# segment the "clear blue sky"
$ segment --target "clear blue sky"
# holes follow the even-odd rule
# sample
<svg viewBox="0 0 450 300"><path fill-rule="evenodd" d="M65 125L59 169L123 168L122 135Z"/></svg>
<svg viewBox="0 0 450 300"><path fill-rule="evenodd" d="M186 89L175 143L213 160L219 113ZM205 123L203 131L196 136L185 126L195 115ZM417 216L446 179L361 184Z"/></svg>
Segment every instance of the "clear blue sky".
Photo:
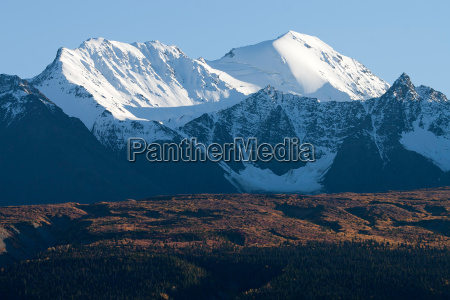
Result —
<svg viewBox="0 0 450 300"><path fill-rule="evenodd" d="M213 0L195 1L140 1L136 0L124 1L60 1L19 1L1 0L0 5L0 73L15 74L27 78L37 75L53 60L59 46L74 48L90 37L99 37L126 42L157 40L178 46L189 56L195 58L202 56L207 59L218 59L232 48L247 45L274 38L290 30L317 36L343 54L359 60L377 75L391 83L403 72L409 74L416 85L425 84L450 95L450 27L449 23L450 7L449 1L313 1L256 1L236 0L220 1Z"/></svg>

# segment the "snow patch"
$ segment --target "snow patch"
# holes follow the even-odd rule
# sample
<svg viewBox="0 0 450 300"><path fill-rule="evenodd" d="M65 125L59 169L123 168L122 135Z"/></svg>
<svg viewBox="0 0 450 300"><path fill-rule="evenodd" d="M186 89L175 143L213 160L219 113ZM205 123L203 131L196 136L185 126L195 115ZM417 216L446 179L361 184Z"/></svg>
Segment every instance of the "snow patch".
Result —
<svg viewBox="0 0 450 300"><path fill-rule="evenodd" d="M401 137L400 142L407 150L413 151L429 159L444 172L450 171L450 139L441 136L437 136L433 133L423 128L419 127L417 123L414 126L414 130L409 132L404 132Z"/></svg>
<svg viewBox="0 0 450 300"><path fill-rule="evenodd" d="M227 173L226 178L243 192L264 192L297 193L317 193L324 189L321 181L333 162L336 155L335 153L330 153L313 162L309 162L303 167L291 170L281 176L274 174L271 170L258 168L251 164L246 164L245 169L238 172L233 171L233 170L222 165Z"/></svg>

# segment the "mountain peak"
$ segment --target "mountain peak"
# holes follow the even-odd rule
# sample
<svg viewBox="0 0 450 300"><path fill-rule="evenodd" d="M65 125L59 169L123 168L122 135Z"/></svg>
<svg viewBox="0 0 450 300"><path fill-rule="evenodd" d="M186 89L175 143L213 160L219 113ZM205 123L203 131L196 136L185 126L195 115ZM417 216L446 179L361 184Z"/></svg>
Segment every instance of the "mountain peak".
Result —
<svg viewBox="0 0 450 300"><path fill-rule="evenodd" d="M46 102L53 103L45 97L40 91L31 85L30 85L28 81L20 78L19 76L15 75L0 74L0 94L7 93L12 93L18 91L20 91L26 94L34 94L41 98L41 100Z"/></svg>
<svg viewBox="0 0 450 300"><path fill-rule="evenodd" d="M89 38L82 43L79 47L94 46L99 46L103 44L110 44L110 41L105 38L101 37L97 37L99 38Z"/></svg>
<svg viewBox="0 0 450 300"><path fill-rule="evenodd" d="M402 73L401 75L394 83L386 93L387 97L393 98L402 101L411 101L418 100L421 98L417 92L415 87L410 78L406 73Z"/></svg>
<svg viewBox="0 0 450 300"><path fill-rule="evenodd" d="M277 38L278 39L285 37L297 38L306 39L315 39L320 40L317 37L301 33L291 30L289 30L289 31L285 33Z"/></svg>
<svg viewBox="0 0 450 300"><path fill-rule="evenodd" d="M406 73L402 73L398 79L394 82L391 88L393 90L395 90L399 88L399 87L403 87L410 90L414 90L415 92L415 87L411 80L411 79Z"/></svg>
<svg viewBox="0 0 450 300"><path fill-rule="evenodd" d="M292 30L289 30L289 31L279 36L277 39L287 36L292 36L296 34L300 34Z"/></svg>
<svg viewBox="0 0 450 300"><path fill-rule="evenodd" d="M274 41L279 43L283 41L287 42L292 41L297 42L297 44L308 49L314 48L317 49L322 52L330 52L334 51L333 48L318 38L314 36L309 35L300 33L291 30L274 40Z"/></svg>
<svg viewBox="0 0 450 300"><path fill-rule="evenodd" d="M411 78L404 72L403 72L398 79L394 82L393 86L398 85L408 85L408 86L412 85Z"/></svg>
<svg viewBox="0 0 450 300"><path fill-rule="evenodd" d="M16 75L0 74L0 93L2 93L4 89L5 90L10 89L12 85L17 85L20 80L21 79L17 76Z"/></svg>
<svg viewBox="0 0 450 300"><path fill-rule="evenodd" d="M276 89L273 87L269 85L264 88L265 89L260 90L260 92L265 94L271 97L276 93Z"/></svg>

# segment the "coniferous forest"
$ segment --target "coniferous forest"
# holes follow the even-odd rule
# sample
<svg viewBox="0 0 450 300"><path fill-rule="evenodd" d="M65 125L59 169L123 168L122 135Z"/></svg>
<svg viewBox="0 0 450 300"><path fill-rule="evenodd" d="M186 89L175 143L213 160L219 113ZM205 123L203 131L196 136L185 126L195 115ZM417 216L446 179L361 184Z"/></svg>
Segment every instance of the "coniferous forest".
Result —
<svg viewBox="0 0 450 300"><path fill-rule="evenodd" d="M437 249L425 247L399 246L392 249L389 245L375 242L347 242L335 244L313 242L300 246L260 248L252 247L239 249L231 243L208 253L200 247L190 247L181 251L169 248L163 249L144 249L131 246L90 246L76 245L62 249L46 251L33 260L14 264L1 270L0 287L2 299L448 299L450 295L450 252L446 249Z"/></svg>

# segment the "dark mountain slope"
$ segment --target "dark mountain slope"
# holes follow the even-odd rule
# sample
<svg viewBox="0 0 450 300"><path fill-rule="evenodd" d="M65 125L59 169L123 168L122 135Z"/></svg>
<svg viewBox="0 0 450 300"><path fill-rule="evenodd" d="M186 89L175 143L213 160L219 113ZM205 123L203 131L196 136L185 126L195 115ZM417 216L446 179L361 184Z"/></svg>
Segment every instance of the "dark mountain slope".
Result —
<svg viewBox="0 0 450 300"><path fill-rule="evenodd" d="M1 145L0 158L1 205L29 204L74 201L83 203L108 200L120 200L152 194L160 194L161 190L147 178L133 170L125 160L120 159L100 144L94 136L79 119L69 117L51 101L26 81L14 76L0 75L0 141Z"/></svg>

